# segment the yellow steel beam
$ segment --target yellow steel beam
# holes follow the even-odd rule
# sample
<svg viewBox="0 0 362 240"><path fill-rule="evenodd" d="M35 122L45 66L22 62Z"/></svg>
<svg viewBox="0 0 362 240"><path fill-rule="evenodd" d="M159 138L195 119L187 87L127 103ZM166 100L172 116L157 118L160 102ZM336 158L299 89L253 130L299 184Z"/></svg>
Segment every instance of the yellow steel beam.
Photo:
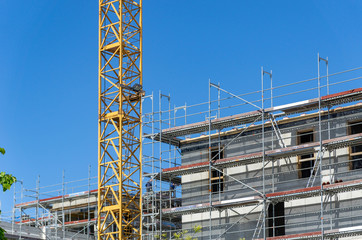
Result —
<svg viewBox="0 0 362 240"><path fill-rule="evenodd" d="M99 0L99 109L98 148L98 218L97 223L98 239L141 239L142 227L142 137L141 101L143 94L142 88L143 84L142 79L142 0Z"/></svg>

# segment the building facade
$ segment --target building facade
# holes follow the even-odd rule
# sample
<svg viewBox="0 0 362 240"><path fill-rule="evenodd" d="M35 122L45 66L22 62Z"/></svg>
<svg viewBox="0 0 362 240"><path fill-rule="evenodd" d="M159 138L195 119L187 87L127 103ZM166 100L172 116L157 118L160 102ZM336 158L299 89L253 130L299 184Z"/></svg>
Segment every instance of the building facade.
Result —
<svg viewBox="0 0 362 240"><path fill-rule="evenodd" d="M166 142L186 134L204 131L209 127L211 133L181 140L177 143L182 155L182 166L163 169L162 176L171 179L181 175L182 182L182 207L162 209L164 217L182 216L182 229L190 229L198 225L203 227L203 232L198 234L198 239L322 239L360 239L362 228L362 113L362 106L359 102L362 89L354 89L322 97L320 102L316 99L284 105L259 111L248 112L228 117L163 130L162 141ZM263 113L265 121L261 122L260 117Z"/></svg>

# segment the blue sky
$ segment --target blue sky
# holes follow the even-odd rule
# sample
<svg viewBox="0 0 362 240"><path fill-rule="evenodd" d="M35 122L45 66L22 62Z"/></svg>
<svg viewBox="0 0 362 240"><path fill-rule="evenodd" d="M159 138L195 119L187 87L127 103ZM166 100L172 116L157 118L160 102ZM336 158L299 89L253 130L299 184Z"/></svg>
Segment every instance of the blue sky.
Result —
<svg viewBox="0 0 362 240"><path fill-rule="evenodd" d="M292 82L317 76L317 53L330 58L330 73L362 65L361 1L231 1L201 0L144 0L144 83L147 93L162 91L166 94L170 93L174 104L179 105L207 100L207 89L208 79L222 83L223 87L241 93L260 89L260 66L273 70L276 85ZM60 183L63 169L68 180L86 177L88 173L88 164L92 165L93 176L96 172L97 150L97 112L98 10L97 1L85 0L27 0L20 1L0 0L0 24L1 30L0 47L0 99L1 107L0 130L0 145L8 151L1 159L0 170L12 173L20 179L29 187L35 187L36 176L41 175L41 185ZM12 201L11 193L0 194L4 209L10 206Z"/></svg>

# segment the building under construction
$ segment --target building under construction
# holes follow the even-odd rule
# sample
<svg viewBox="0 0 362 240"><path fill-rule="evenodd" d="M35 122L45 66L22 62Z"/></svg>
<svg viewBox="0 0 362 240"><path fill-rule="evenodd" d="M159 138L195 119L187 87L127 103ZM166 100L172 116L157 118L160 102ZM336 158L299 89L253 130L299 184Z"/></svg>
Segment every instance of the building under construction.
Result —
<svg viewBox="0 0 362 240"><path fill-rule="evenodd" d="M143 96L143 160L142 239L174 239L173 234L187 229L189 235L199 239L236 239L362 239L362 108L361 67L328 74L328 60L318 57L318 77L282 85L273 83L272 73L262 70L261 75L262 89L251 93L242 94L224 89L220 84L209 83L209 99L205 102L192 105L172 106L171 96L160 92L157 97L153 94ZM13 217L6 224L7 234L14 239L93 239L97 237L97 196L96 183L90 177L79 184L83 188L73 189L76 183L63 183L60 189L44 193L41 186L27 192L32 192L33 200L25 201L26 190L21 191L21 199L15 193ZM201 226L202 230L194 235L193 226ZM326 75L321 75L319 69L327 65Z"/></svg>
<svg viewBox="0 0 362 240"><path fill-rule="evenodd" d="M346 70L329 74L328 59L318 56L316 77L304 80L274 81L272 71L261 70L261 89L245 94L243 83L250 80L235 81L233 89L224 88L221 84L208 81L208 101L191 105L173 105L171 96L160 92L158 96L144 92L143 71L143 41L142 0L99 0L98 69L98 139L97 178L90 177L72 182L63 181L61 185L43 186L38 181L35 189L25 189L20 181L16 185L17 189L14 194L14 208L8 219L1 218L0 227L5 228L8 239L131 239L135 240L174 239L178 238L203 240L222 239L228 240L253 239L362 239L362 108L361 67Z"/></svg>
<svg viewBox="0 0 362 240"><path fill-rule="evenodd" d="M4 213L1 217L0 226L6 230L5 236L9 239L95 239L97 212L97 186L96 178L90 176L90 168L89 171L89 177L85 179L79 179L75 181L65 181L65 177L63 172L63 183L46 186L40 186L40 176L37 180L36 187L31 189L25 188L23 182L16 182L14 192L14 205L12 213Z"/></svg>
<svg viewBox="0 0 362 240"><path fill-rule="evenodd" d="M328 74L328 60L318 56L318 77L297 82L273 86L273 72L261 71L261 90L241 95L235 90L230 91L222 88L220 84L209 83L209 101L195 105L171 106L171 96L160 93L157 102L153 94L146 97L152 112L144 115L144 148L143 165L146 188L143 215L144 239L152 239L156 236L162 236L166 239L173 239L173 233L187 230L189 235L202 239L361 239L362 229L362 177L362 106L360 102L362 95L360 67L332 74ZM202 232L193 234L194 226L202 226ZM326 73L322 77L320 67Z"/></svg>

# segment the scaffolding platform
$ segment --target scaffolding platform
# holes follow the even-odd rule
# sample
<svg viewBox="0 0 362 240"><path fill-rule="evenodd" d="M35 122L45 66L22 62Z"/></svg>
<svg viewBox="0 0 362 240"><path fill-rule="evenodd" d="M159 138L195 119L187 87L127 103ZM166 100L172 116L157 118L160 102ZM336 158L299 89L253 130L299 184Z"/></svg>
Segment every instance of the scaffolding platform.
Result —
<svg viewBox="0 0 362 240"><path fill-rule="evenodd" d="M275 160L283 158L290 157L313 151L313 152L317 152L320 144L316 142L311 143L293 146L289 147L266 151L265 153L266 157L270 158ZM217 167L226 168L255 163L262 161L263 153L261 152L254 153L231 157L213 161L213 166ZM204 162L163 169L163 175L166 179L170 175L182 175L196 173L210 170L209 169L209 161ZM362 142L362 133L351 135L321 141L322 145L329 149L335 149L353 145Z"/></svg>
<svg viewBox="0 0 362 240"><path fill-rule="evenodd" d="M163 214L178 215L183 215L187 214L198 213L208 211L211 209L209 208L216 210L220 209L224 210L228 208L240 207L242 206L253 205L261 202L262 201L262 197L258 196L250 196L252 197L248 197L226 200L212 202L211 206L211 208L209 203L204 203L186 206L183 206L174 208L162 209Z"/></svg>
<svg viewBox="0 0 362 240"><path fill-rule="evenodd" d="M323 234L325 239L331 239L345 237L350 237L355 236L362 235L362 226L353 226L355 227L350 227L335 229L325 230ZM287 235L272 237L268 237L265 239L270 240L284 240L315 239L321 239L322 232L320 231L316 231L318 232L311 232L296 234ZM263 238L257 238L259 239L254 239L257 240L263 240Z"/></svg>
<svg viewBox="0 0 362 240"><path fill-rule="evenodd" d="M53 197L36 200L27 202L21 203L15 205L15 208L30 208L37 207L38 204L47 205L55 203L60 202L64 199L64 200L68 200L69 199L74 200L78 198L83 198L87 195L90 194L88 195L96 196L98 192L97 188L96 190L78 192L64 195L64 198L62 195Z"/></svg>
<svg viewBox="0 0 362 240"><path fill-rule="evenodd" d="M83 226L87 226L88 222L92 223L96 223L97 219L95 218L92 219L91 218L89 222L88 219L86 219L74 221L65 222L64 225L69 226L78 226L76 227Z"/></svg>
<svg viewBox="0 0 362 240"><path fill-rule="evenodd" d="M64 222L64 225L69 226L85 226L89 223L87 222L94 223L95 223L97 219L96 218L90 219L90 221L88 221L88 219L79 220ZM22 225L23 224L28 223L35 223L36 221L36 219L28 219L21 221ZM38 222L43 222L47 221L51 219L55 219L52 217L45 217L41 218L38 218ZM17 221L16 224L19 224L20 222L20 221Z"/></svg>
<svg viewBox="0 0 362 240"><path fill-rule="evenodd" d="M362 99L362 88L358 88L356 89L352 89L350 90L324 96L321 97L321 107L324 108L347 103L360 100ZM319 98L313 98L313 99L302 101L297 102L266 109L265 112L271 112L280 111L287 115L297 113L305 112L318 109L319 105Z"/></svg>
<svg viewBox="0 0 362 240"><path fill-rule="evenodd" d="M312 197L319 196L321 191L321 186L317 186L311 187L271 193L265 195L266 200L275 202L288 201L292 200ZM260 196L250 196L252 197L247 197L228 200L218 201L212 202L211 208L215 210L221 209L223 210L227 209L231 207L238 207L250 205L254 205L262 202L263 198ZM328 194L333 194L350 191L362 189L362 179L358 179L360 180L356 180L332 184L324 185L323 187L323 191ZM164 209L162 210L163 214L176 215L183 215L204 212L210 210L210 203L202 203L198 204L173 208Z"/></svg>
<svg viewBox="0 0 362 240"><path fill-rule="evenodd" d="M360 180L355 180L338 183L323 185L323 189L320 185L318 186L311 187L292 190L272 193L266 194L266 197L268 200L280 202L281 201L289 201L291 200L305 198L319 196L320 194L321 189L327 194L333 195L338 193L352 191L362 189L362 179L358 179Z"/></svg>
<svg viewBox="0 0 362 240"><path fill-rule="evenodd" d="M144 173L143 175L144 177L148 177L150 178L159 180L167 182L172 182L178 185L181 185L181 178L173 175L165 175L159 172L155 173Z"/></svg>
<svg viewBox="0 0 362 240"><path fill-rule="evenodd" d="M161 132L154 135L145 135L145 137L152 138L152 137L156 140L179 147L181 139L177 138L177 137L199 133L206 132L210 130L220 130L229 127L237 126L238 125L252 123L262 116L262 112L259 110L253 111L211 120L211 125L208 121L204 121L175 127L162 130ZM319 98L314 98L312 99L306 100L274 107L265 109L265 117L267 117L269 113L275 112L279 112L278 117L285 115L287 115L309 111L318 109L319 103ZM357 101L362 99L362 88L358 88L324 96L321 97L321 107L330 107L336 105Z"/></svg>

